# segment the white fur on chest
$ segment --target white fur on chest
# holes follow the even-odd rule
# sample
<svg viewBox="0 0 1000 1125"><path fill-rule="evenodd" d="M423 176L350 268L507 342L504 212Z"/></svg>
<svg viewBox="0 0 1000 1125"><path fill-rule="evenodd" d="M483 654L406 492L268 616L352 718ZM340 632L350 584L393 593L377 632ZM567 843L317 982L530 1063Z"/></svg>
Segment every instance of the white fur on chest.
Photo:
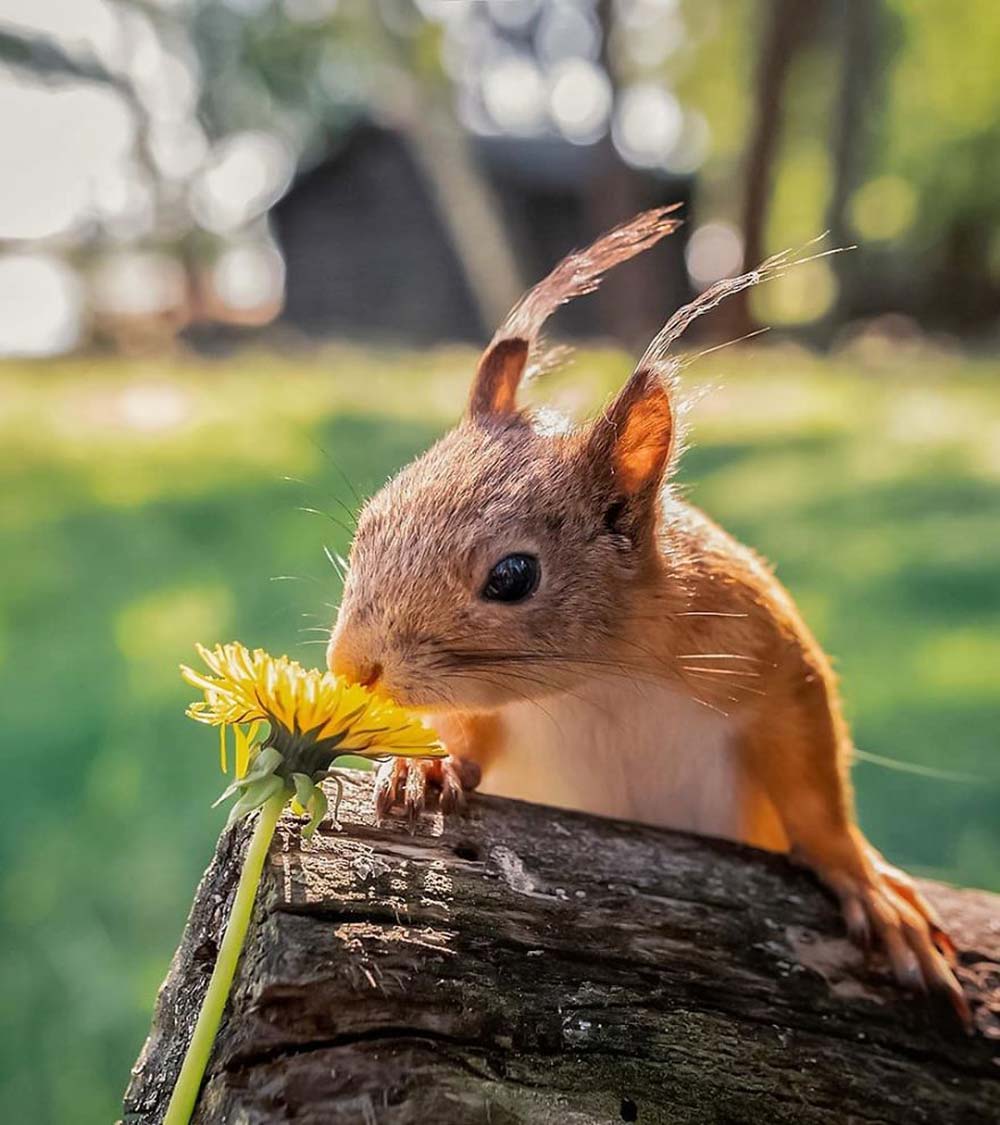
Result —
<svg viewBox="0 0 1000 1125"><path fill-rule="evenodd" d="M481 788L486 792L659 826L737 839L740 835L740 784L732 721L670 687L621 681L588 681L571 692L539 701L513 704L503 710L503 742L484 773Z"/></svg>

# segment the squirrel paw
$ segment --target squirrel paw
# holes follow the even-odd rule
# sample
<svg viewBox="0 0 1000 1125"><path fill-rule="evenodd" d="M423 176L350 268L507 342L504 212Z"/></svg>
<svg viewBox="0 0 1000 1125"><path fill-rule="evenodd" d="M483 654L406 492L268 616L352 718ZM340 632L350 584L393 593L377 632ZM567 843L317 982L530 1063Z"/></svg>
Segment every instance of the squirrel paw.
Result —
<svg viewBox="0 0 1000 1125"><path fill-rule="evenodd" d="M921 916L929 930L934 944L950 966L955 966L958 960L956 947L945 929L936 910L919 890L910 876L890 863L874 848L869 847L869 857L878 874L894 892L912 907Z"/></svg>
<svg viewBox="0 0 1000 1125"><path fill-rule="evenodd" d="M828 881L839 895L849 937L866 950L876 943L884 950L896 979L905 988L930 994L946 1001L968 1033L973 1028L969 1006L952 968L956 960L955 947L941 925L937 914L907 875L889 864L872 848L869 853L875 877L865 879L839 873L828 876Z"/></svg>
<svg viewBox="0 0 1000 1125"><path fill-rule="evenodd" d="M457 812L465 805L465 790L474 789L479 780L479 769L474 762L451 756L435 760L395 758L379 766L376 777L374 796L376 818L380 821L395 808L401 805L412 825L428 805L439 807L443 813Z"/></svg>

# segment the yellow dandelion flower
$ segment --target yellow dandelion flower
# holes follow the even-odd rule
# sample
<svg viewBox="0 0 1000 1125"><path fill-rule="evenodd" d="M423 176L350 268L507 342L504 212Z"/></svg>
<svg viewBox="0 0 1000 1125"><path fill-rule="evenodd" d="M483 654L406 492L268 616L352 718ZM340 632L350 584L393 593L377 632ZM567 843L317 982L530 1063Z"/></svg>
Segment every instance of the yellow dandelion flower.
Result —
<svg viewBox="0 0 1000 1125"><path fill-rule="evenodd" d="M326 814L327 803L320 781L331 776L340 791L340 778L330 769L338 755L440 757L445 753L434 733L398 705L362 687L316 670L308 670L286 656L276 658L259 649L252 652L239 643L196 648L209 671L202 673L182 665L182 677L204 695L188 708L188 715L200 722L220 728L221 766L226 773L226 734L232 727L236 745L235 780L218 800L239 794L229 820L261 809L245 855L237 890L210 980L164 1119L164 1125L186 1125L190 1121L241 953L269 846L285 804L291 799L296 812L309 811L310 819L302 834L309 837Z"/></svg>
<svg viewBox="0 0 1000 1125"><path fill-rule="evenodd" d="M221 769L227 769L226 732L233 727L236 746L236 779L219 800L240 793L232 815L241 816L281 792L294 797L300 807L313 813L305 834L310 834L326 812L326 801L317 782L325 777L337 755L350 754L371 758L386 756L440 757L445 754L435 733L399 706L364 687L313 669L306 669L286 656L274 657L260 649L251 651L236 642L210 648L195 646L209 672L202 673L182 665L182 678L205 694L186 711L191 719L220 728ZM264 723L268 734L258 741Z"/></svg>

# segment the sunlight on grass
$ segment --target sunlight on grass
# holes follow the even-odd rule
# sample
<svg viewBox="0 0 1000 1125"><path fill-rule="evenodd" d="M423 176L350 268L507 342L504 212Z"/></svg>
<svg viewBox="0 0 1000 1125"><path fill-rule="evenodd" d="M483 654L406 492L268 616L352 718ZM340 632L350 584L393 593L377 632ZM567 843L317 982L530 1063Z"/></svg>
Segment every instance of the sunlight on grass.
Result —
<svg viewBox="0 0 1000 1125"><path fill-rule="evenodd" d="M990 634L972 626L936 634L924 641L916 651L911 663L915 688L932 690L953 700L976 700L988 702L997 696L1000 673L1000 633Z"/></svg>
<svg viewBox="0 0 1000 1125"><path fill-rule="evenodd" d="M138 507L162 498L207 495L240 476L246 481L321 474L326 456L318 429L324 418L352 412L425 421L452 418L463 403L471 356L466 352L445 350L432 357L409 357L401 365L348 348L326 350L299 364L271 356L250 355L230 364L206 362L172 366L164 362L119 361L111 371L91 360L70 359L48 363L43 381L30 364L11 365L5 370L0 399L2 405L0 471L23 480L36 465L44 465L47 475L65 474L70 480L38 503L29 478L26 493L10 489L0 503L4 521L21 526L50 519L54 503L58 513L95 503L112 507Z"/></svg>
<svg viewBox="0 0 1000 1125"><path fill-rule="evenodd" d="M114 630L118 646L128 663L130 691L141 694L156 686L166 686L160 671L165 665L175 666L190 658L193 637L223 635L230 631L233 615L232 594L226 587L201 585L162 589L126 604L115 617ZM175 693L171 689L167 694L172 699Z"/></svg>

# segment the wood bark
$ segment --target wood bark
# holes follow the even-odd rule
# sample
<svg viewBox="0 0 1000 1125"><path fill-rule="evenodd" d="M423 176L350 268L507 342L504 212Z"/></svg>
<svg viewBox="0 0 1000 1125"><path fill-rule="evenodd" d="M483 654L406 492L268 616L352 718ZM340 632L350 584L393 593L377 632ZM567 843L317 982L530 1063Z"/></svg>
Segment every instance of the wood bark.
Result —
<svg viewBox="0 0 1000 1125"><path fill-rule="evenodd" d="M661 1123L983 1123L1000 1121L1000 896L924 883L961 948L960 974L972 1004L978 1032L969 1039L928 999L901 995L877 959L867 962L846 942L836 906L809 875L781 857L731 844L502 799L475 796L457 819L427 813L412 833L401 819L376 827L370 812L370 776L360 775L342 810L343 832L326 826L307 843L287 812L271 850L247 946L195 1118L199 1122L379 1123ZM196 897L186 931L158 1000L153 1027L126 1092L124 1121L160 1122L213 962L249 832L241 826L224 834Z"/></svg>

